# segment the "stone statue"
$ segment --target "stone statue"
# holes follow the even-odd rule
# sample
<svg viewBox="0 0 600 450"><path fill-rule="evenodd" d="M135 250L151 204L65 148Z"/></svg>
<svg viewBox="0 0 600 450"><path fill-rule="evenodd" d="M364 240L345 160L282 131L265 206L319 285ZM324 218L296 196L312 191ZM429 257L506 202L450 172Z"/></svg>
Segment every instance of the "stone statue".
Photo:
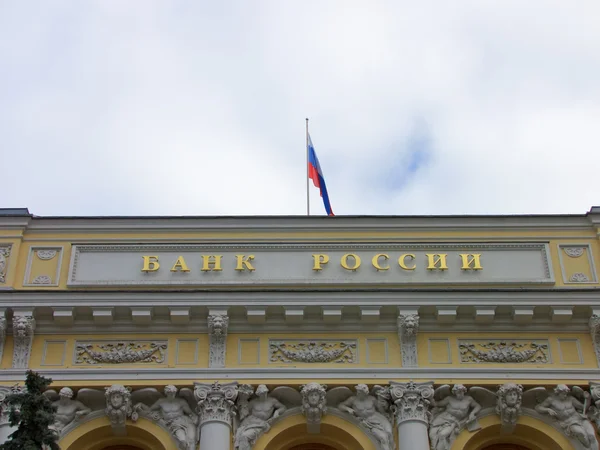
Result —
<svg viewBox="0 0 600 450"><path fill-rule="evenodd" d="M497 401L496 412L501 418L503 431L508 433L512 432L521 413L521 407L523 392L523 388L520 384L508 383L499 387L497 394Z"/></svg>
<svg viewBox="0 0 600 450"><path fill-rule="evenodd" d="M441 386L435 390L434 399L434 407L430 424L429 434L432 450L449 450L453 441L461 430L465 425L471 432L479 427L476 418L477 413L481 410L481 406L471 395L466 395L467 390L462 384L457 384L452 388L451 393L448 385Z"/></svg>
<svg viewBox="0 0 600 450"><path fill-rule="evenodd" d="M590 391L592 404L589 409L588 414L589 419L595 423L597 427L600 427L600 383L590 381L589 383L590 387Z"/></svg>
<svg viewBox="0 0 600 450"><path fill-rule="evenodd" d="M124 434L125 430L125 423L127 418L131 416L133 412L131 396L131 389L120 385L112 385L112 386L105 388L106 406L105 412L109 419L112 427L116 434Z"/></svg>
<svg viewBox="0 0 600 450"><path fill-rule="evenodd" d="M86 406L81 402L73 399L74 393L69 387L63 387L57 395L54 390L49 390L44 393L50 400L53 400L52 406L56 407L55 421L52 427L56 432L60 434L64 428L74 421L91 412L91 409Z"/></svg>
<svg viewBox="0 0 600 450"><path fill-rule="evenodd" d="M598 450L598 445L595 434L594 428L587 418L586 414L590 394L585 392L580 387L574 387L572 392L584 398L584 404L572 395L568 386L561 384L556 386L552 394L550 394L540 403L534 409L541 414L546 414L558 422L566 436L576 438L585 449Z"/></svg>
<svg viewBox="0 0 600 450"><path fill-rule="evenodd" d="M305 416L307 420L308 432L314 434L319 433L322 415L326 414L326 392L327 386L312 382L301 387L302 405L302 412Z"/></svg>
<svg viewBox="0 0 600 450"><path fill-rule="evenodd" d="M194 403L194 397L193 392L186 388L179 390L180 396L177 396L178 390L174 385L167 385L164 389L164 398L155 388L148 388L135 391L132 394L132 399L134 403L134 408L139 414L157 422L167 428L176 439L181 450L194 450L198 441L197 431L198 417L192 410Z"/></svg>
<svg viewBox="0 0 600 450"><path fill-rule="evenodd" d="M238 395L240 405L239 408L239 415L240 423L235 434L234 450L251 450L259 436L270 429L271 422L285 412L286 406L273 396L269 394L269 390L263 383L257 387L254 399L247 401L252 392L252 387L248 385L244 385L240 387Z"/></svg>
<svg viewBox="0 0 600 450"><path fill-rule="evenodd" d="M389 390L386 397L385 388L378 386L374 386L371 396L368 386L364 384L360 384L355 387L357 393L353 394L347 387L340 387L330 390L327 394L327 404L337 404L338 409L351 415L357 418L362 425L374 436L383 450L394 450L395 446L393 434L392 422L389 415L390 414L389 403L386 399L389 395ZM339 398L345 398L345 400L339 402Z"/></svg>

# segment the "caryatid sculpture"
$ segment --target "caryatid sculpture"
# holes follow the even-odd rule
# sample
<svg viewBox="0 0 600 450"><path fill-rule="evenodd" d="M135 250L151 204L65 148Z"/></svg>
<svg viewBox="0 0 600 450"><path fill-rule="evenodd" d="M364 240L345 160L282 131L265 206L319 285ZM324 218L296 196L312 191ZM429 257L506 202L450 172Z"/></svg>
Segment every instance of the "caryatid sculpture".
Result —
<svg viewBox="0 0 600 450"><path fill-rule="evenodd" d="M481 405L470 396L466 395L467 391L466 387L460 384L456 384L451 391L451 395L449 395L449 386L445 385L436 389L434 397L434 406L429 432L432 450L450 450L452 443L462 428L466 426L471 432L478 427L476 419L476 415L481 409Z"/></svg>
<svg viewBox="0 0 600 450"><path fill-rule="evenodd" d="M262 384L257 387L254 398L248 402L248 400L252 393L252 388L248 385L241 386L238 393L239 403L238 407L240 423L235 434L234 450L251 450L259 436L266 432L270 429L271 422L285 412L286 406L273 396L269 395L269 390L266 385Z"/></svg>
<svg viewBox="0 0 600 450"><path fill-rule="evenodd" d="M197 431L198 417L193 411L189 404L194 405L194 395L191 389L184 388L179 391L179 396L177 396L179 390L173 385L167 385L164 389L164 398L155 388L148 388L136 391L132 393L132 398L137 402L133 409L144 416L156 421L166 427L177 441L178 445L181 450L195 450L198 440Z"/></svg>
<svg viewBox="0 0 600 450"><path fill-rule="evenodd" d="M354 395L348 388L342 387L332 389L327 394L328 403L336 398L345 397L346 399L338 404L338 409L347 413L357 418L360 422L375 438L383 450L395 450L395 445L392 424L390 420L389 411L389 403L385 403L384 399L390 395L378 395L379 391L387 389L380 386L376 386L372 389L374 395L370 395L368 386L364 384L360 384L355 387L356 391Z"/></svg>
<svg viewBox="0 0 600 450"><path fill-rule="evenodd" d="M591 450L598 450L598 444L593 426L587 418L586 414L590 394L577 387L573 387L573 393L582 397L584 404L573 396L568 386L561 384L556 386L552 394L549 394L546 399L536 406L535 409L538 413L548 415L556 421L557 421L566 436L573 437L579 441L583 448Z"/></svg>

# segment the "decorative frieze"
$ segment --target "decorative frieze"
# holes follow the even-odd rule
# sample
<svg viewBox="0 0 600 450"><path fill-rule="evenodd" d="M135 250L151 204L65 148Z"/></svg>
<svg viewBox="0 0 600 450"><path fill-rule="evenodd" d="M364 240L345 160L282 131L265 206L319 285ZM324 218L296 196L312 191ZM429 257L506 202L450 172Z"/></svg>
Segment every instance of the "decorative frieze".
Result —
<svg viewBox="0 0 600 450"><path fill-rule="evenodd" d="M209 367L214 368L221 368L225 367L226 349L226 344L229 320L228 316L224 314L210 314L208 317L208 328L210 344L209 355Z"/></svg>
<svg viewBox="0 0 600 450"><path fill-rule="evenodd" d="M357 340L351 340L337 341L325 340L269 340L269 362L274 363L280 362L285 363L299 362L304 363L336 363L343 364L347 363L351 364L357 362Z"/></svg>
<svg viewBox="0 0 600 450"><path fill-rule="evenodd" d="M459 341L459 347L460 361L463 363L517 363L546 364L550 362L548 341L512 340L508 341L478 340L472 341Z"/></svg>
<svg viewBox="0 0 600 450"><path fill-rule="evenodd" d="M416 340L419 324L419 318L418 314L399 314L397 321L399 341L401 345L402 365L404 367L418 367L418 358Z"/></svg>
<svg viewBox="0 0 600 450"><path fill-rule="evenodd" d="M22 314L15 313L13 317L13 339L14 343L12 368L26 368L28 367L35 327L36 322L32 315L28 313Z"/></svg>
<svg viewBox="0 0 600 450"><path fill-rule="evenodd" d="M77 342L75 352L75 364L87 365L104 364L160 364L165 363L166 353L168 346L167 341L113 341L100 343L88 342Z"/></svg>
<svg viewBox="0 0 600 450"><path fill-rule="evenodd" d="M216 381L213 384L195 383L194 393L197 403L197 409L200 419L200 426L206 422L215 421L221 422L231 426L233 418L236 412L235 401L238 395L238 386L237 382L222 384Z"/></svg>
<svg viewBox="0 0 600 450"><path fill-rule="evenodd" d="M6 283L6 276L8 265L8 260L10 256L11 246L2 246L0 249L0 283Z"/></svg>

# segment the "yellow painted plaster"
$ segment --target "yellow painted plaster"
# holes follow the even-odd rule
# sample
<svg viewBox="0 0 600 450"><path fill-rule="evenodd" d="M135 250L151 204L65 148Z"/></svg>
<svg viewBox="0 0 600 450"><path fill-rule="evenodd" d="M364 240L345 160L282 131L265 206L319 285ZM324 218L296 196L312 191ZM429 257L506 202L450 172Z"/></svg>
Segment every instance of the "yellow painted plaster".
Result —
<svg viewBox="0 0 600 450"><path fill-rule="evenodd" d="M30 363L32 369L45 369L76 368L81 370L105 368L155 368L196 367L200 368L208 366L208 336L204 334L193 334L152 334L118 335L113 334L101 335L36 335L33 342ZM166 360L163 364L151 363L121 364L74 364L75 341L88 342L112 341L112 342L159 341L166 340L168 344ZM48 355L44 356L48 350L56 352L55 348L47 344L61 342L65 342L65 350L64 365L47 365ZM198 352L197 357L193 354L196 350L196 346L180 346L179 351L179 359L182 363L177 364L178 348L177 343L179 339L187 341L198 339ZM53 353L51 361L56 361L57 355Z"/></svg>
<svg viewBox="0 0 600 450"><path fill-rule="evenodd" d="M246 367L253 366L274 368L281 367L313 367L317 368L328 367L342 368L347 367L371 367L375 364L377 366L389 366L398 367L402 364L397 333L364 333L360 335L353 333L292 333L238 334L228 334L227 344L226 367ZM295 363L269 362L269 340L286 341L292 342L298 339L312 341L330 340L333 342L347 340L357 340L357 363L346 363L341 364L336 362L319 364L293 362ZM243 364L243 358L240 352L240 340L246 342L258 339L259 362L254 364L250 363ZM387 355L384 354L385 350L384 345L368 345L368 340L384 340L387 347ZM382 362L387 359L387 365ZM374 363L368 361L379 361Z"/></svg>
<svg viewBox="0 0 600 450"><path fill-rule="evenodd" d="M417 340L419 367L449 367L476 368L487 367L543 369L552 368L597 368L597 362L593 345L589 334L579 333L554 333L550 335L546 333L529 333L505 332L483 333L468 333L429 332L418 334ZM551 362L547 364L541 364L521 363L517 364L495 363L460 363L458 340L479 340L483 339L493 341L530 340L535 341L548 340ZM439 362L434 364L430 359L430 338L437 342L448 340L451 358L450 362L445 363ZM559 339L578 343L581 353L582 363L573 364L573 359L568 359L563 353L566 347L561 349Z"/></svg>

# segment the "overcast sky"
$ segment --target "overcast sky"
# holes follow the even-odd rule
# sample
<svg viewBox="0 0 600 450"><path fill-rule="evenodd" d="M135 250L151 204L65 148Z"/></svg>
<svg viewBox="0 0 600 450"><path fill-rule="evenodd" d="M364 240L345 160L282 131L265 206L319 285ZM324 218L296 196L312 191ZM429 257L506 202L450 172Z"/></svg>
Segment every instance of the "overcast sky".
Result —
<svg viewBox="0 0 600 450"><path fill-rule="evenodd" d="M36 215L155 215L306 214L306 175L305 118L309 116L311 136L327 182L335 214L463 214L586 213L600 198L600 0L410 1L242 0L238 1L114 0L31 1L0 0L0 151L2 171L1 207L27 207ZM325 214L317 189L311 186L311 213Z"/></svg>

